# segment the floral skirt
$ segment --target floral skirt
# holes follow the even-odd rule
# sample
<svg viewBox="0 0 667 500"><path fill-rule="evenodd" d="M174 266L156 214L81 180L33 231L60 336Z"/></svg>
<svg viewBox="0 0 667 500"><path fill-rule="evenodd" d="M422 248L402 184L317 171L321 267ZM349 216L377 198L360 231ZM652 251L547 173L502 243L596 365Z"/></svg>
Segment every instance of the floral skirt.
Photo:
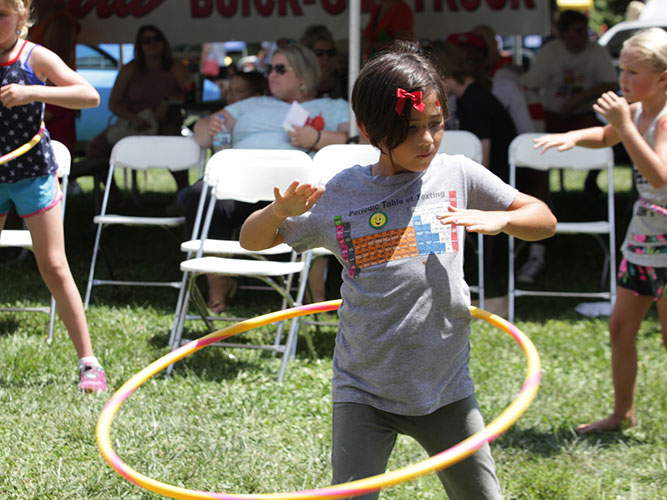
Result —
<svg viewBox="0 0 667 500"><path fill-rule="evenodd" d="M641 295L652 296L655 301L665 296L667 281L667 268L660 268L637 265L629 262L624 258L620 263L618 275L618 286L632 290L635 295Z"/></svg>

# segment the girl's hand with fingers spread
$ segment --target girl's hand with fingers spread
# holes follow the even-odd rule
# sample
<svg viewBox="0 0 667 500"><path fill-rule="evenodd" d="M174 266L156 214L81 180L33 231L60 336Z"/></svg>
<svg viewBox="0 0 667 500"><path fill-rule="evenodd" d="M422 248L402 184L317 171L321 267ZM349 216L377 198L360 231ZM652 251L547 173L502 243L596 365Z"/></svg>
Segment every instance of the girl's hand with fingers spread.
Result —
<svg viewBox="0 0 667 500"><path fill-rule="evenodd" d="M274 188L275 201L273 205L274 214L279 217L284 218L301 215L311 209L318 199L324 194L325 190L324 186L315 186L311 184L302 183L295 181L290 184L283 195L278 187Z"/></svg>
<svg viewBox="0 0 667 500"><path fill-rule="evenodd" d="M539 149L542 153L551 148L556 147L558 151L565 151L573 148L576 144L571 135L567 133L560 133L558 134L551 134L542 136L533 140L535 149Z"/></svg>
<svg viewBox="0 0 667 500"><path fill-rule="evenodd" d="M488 235L496 235L503 231L507 225L508 217L506 212L502 211L483 211L471 209L460 209L450 205L448 214L436 216L439 221L443 224L454 224L463 226L469 232L476 232Z"/></svg>
<svg viewBox="0 0 667 500"><path fill-rule="evenodd" d="M625 124L632 124L631 114L629 105L625 98L619 96L614 92L609 91L601 95L593 106L593 109L604 117L613 127L618 129Z"/></svg>

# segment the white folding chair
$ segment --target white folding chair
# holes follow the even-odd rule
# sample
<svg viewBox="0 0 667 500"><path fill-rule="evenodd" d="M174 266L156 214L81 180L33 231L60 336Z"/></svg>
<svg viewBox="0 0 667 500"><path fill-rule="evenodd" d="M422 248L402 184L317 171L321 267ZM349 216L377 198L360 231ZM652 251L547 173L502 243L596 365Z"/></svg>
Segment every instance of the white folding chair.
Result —
<svg viewBox="0 0 667 500"><path fill-rule="evenodd" d="M439 149L439 153L443 153L451 155L460 154L481 164L482 160L482 147L481 142L477 136L470 132L462 130L446 130L444 134L442 142ZM471 285L470 290L477 293L479 301L479 307L483 309L485 305L484 259L484 238L482 234L478 232L477 237L478 277L478 283L477 287Z"/></svg>
<svg viewBox="0 0 667 500"><path fill-rule="evenodd" d="M552 148L543 153L534 148L533 139L542 135L537 133L526 133L516 137L510 145L509 151L510 173L510 184L516 185L516 167L526 167L546 171L552 168L582 170L605 169L608 175L607 200L607 216L605 220L581 222L558 222L555 234L589 234L598 241L604 253L600 286L603 290L608 275L608 290L599 292L530 290L516 288L514 271L515 249L515 238L509 237L509 268L508 319L512 322L514 318L516 297L530 296L600 298L608 299L613 307L616 294L616 252L614 207L613 152L611 148L593 149L578 147L562 152Z"/></svg>
<svg viewBox="0 0 667 500"><path fill-rule="evenodd" d="M150 286L179 288L180 281L148 281L126 280L96 278L95 274L97 258L100 248L100 242L103 229L111 225L172 228L184 224L184 217L150 217L131 215L116 215L108 212L109 195L115 170L119 168L125 168L134 172L155 169L167 169L173 171L180 171L195 168L203 170L205 152L191 137L169 136L131 136L122 139L114 145L110 159L110 166L100 212L94 219L97 229L84 303L86 308L89 304L93 287L102 285L123 286Z"/></svg>
<svg viewBox="0 0 667 500"><path fill-rule="evenodd" d="M277 185L283 190L294 180L309 182L315 181L313 163L310 157L301 151L291 150L257 150L229 149L218 152L210 158L206 168L205 183L217 183L211 193L208 208L204 217L199 239L184 243L181 248L189 254L196 248L196 255L182 262L180 267L184 274L185 290L176 312L173 331L170 340L173 350L180 346L185 320L203 319L211 329L213 320L238 321L246 318L224 317L210 317L196 286L196 276L204 274L215 274L233 277L243 277L257 279L281 295L283 308L301 304L305 293L311 252L299 256L287 245L283 244L261 252L249 251L242 248L237 240L212 240L207 238L216 200L232 199L243 202L253 203L274 200L273 188ZM283 322L278 325L274 343L270 345L220 342L227 347L260 349L283 354L278 379L283 380L288 360L294 352L299 324L296 317L291 322L286 341L282 341ZM265 257L287 253L289 261L272 261ZM188 315L189 306L191 299L198 307L198 315ZM298 276L297 293L293 293L293 279ZM238 257L230 259L229 254Z"/></svg>
<svg viewBox="0 0 667 500"><path fill-rule="evenodd" d="M52 139L51 143L52 147L58 167L57 175L61 180L61 188L63 193L62 202L62 216L64 221L69 176L71 164L71 156L69 151L65 145ZM30 233L27 229L13 230L3 229L0 233L0 248L5 247L21 248L32 251L33 247ZM15 311L38 312L49 313L48 343L52 341L55 322L56 310L56 305L55 300L52 295L49 307L27 307L23 308L15 307L1 307L0 311Z"/></svg>

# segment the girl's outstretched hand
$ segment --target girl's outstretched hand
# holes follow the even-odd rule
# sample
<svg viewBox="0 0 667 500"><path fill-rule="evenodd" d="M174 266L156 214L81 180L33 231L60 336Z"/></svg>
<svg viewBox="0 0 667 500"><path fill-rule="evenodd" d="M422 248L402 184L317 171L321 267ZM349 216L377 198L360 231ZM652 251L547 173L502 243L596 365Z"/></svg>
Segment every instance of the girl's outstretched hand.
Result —
<svg viewBox="0 0 667 500"><path fill-rule="evenodd" d="M274 214L282 218L284 218L301 215L309 210L325 192L324 186L316 186L306 183L301 183L298 181L293 181L283 195L278 187L274 188L275 201L273 205Z"/></svg>
<svg viewBox="0 0 667 500"><path fill-rule="evenodd" d="M576 143L570 133L558 133L556 134L550 134L539 137L533 140L535 149L539 149L542 153L551 148L556 147L558 151L565 151L573 148L576 144Z"/></svg>
<svg viewBox="0 0 667 500"><path fill-rule="evenodd" d="M460 209L450 205L448 214L435 216L443 224L454 224L463 226L467 232L476 232L487 235L496 235L503 231L507 225L508 221L507 211L484 211L472 209Z"/></svg>
<svg viewBox="0 0 667 500"><path fill-rule="evenodd" d="M593 109L600 114L616 129L620 128L622 124L632 123L632 119L629 105L626 99L618 95L615 92L609 91L604 93L598 98L597 102L593 105Z"/></svg>

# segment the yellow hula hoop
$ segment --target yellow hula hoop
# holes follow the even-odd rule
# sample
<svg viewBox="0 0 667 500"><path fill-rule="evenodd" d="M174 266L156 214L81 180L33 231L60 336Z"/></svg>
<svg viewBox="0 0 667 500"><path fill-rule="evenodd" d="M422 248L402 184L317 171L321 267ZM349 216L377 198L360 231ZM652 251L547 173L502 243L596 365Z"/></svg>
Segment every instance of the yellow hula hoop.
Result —
<svg viewBox="0 0 667 500"><path fill-rule="evenodd" d="M316 489L281 493L251 494L237 494L209 492L186 489L163 483L143 475L126 465L114 451L110 442L110 430L114 416L126 399L147 380L171 364L215 342L263 325L313 313L336 310L340 304L340 299L270 313L235 324L186 344L157 360L132 377L110 398L100 415L96 429L97 444L104 459L118 473L134 484L156 493L178 499L190 500L208 499L227 500L250 499L293 500L348 498L377 491L450 466L469 456L482 446L496 438L513 425L529 406L537 393L540 380L540 360L538 352L528 337L516 327L504 319L488 312L474 307L469 308L473 317L484 320L509 334L523 349L527 363L526 375L520 392L505 410L482 430L456 445L425 460L394 471L355 481Z"/></svg>
<svg viewBox="0 0 667 500"><path fill-rule="evenodd" d="M29 141L18 148L0 157L0 165L12 160L24 154L35 146L42 138L46 130L45 124L46 123L42 122L38 131Z"/></svg>

